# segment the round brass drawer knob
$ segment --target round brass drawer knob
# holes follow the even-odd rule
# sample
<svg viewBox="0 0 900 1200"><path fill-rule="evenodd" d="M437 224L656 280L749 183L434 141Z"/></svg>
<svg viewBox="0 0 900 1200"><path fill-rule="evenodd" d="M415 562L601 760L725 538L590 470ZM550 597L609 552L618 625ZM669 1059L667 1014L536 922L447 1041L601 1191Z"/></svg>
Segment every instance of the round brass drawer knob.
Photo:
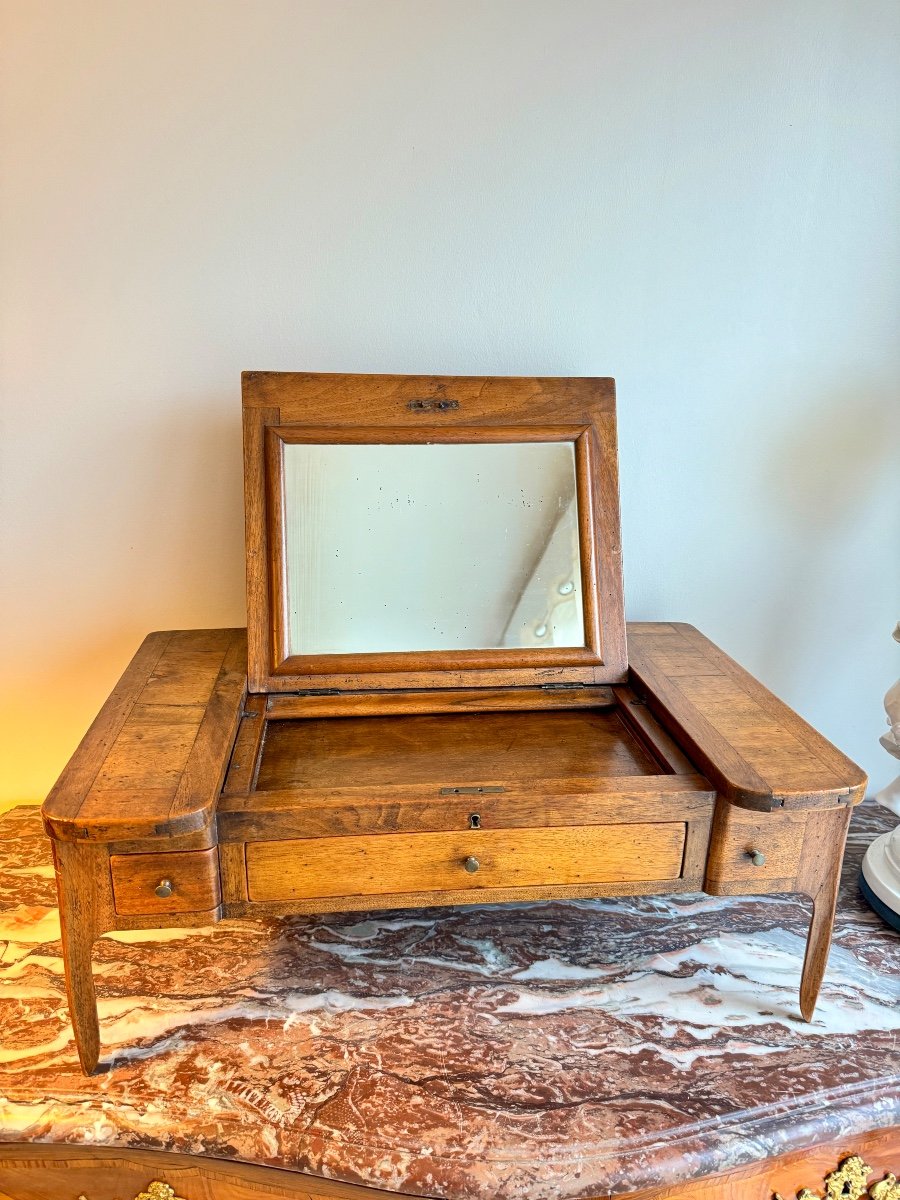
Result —
<svg viewBox="0 0 900 1200"><path fill-rule="evenodd" d="M749 849L747 852L754 866L760 867L765 865L766 857L764 853L759 850L753 849Z"/></svg>
<svg viewBox="0 0 900 1200"><path fill-rule="evenodd" d="M169 898L173 892L173 885L169 879L162 879L157 885L154 890L157 897L162 898Z"/></svg>
<svg viewBox="0 0 900 1200"><path fill-rule="evenodd" d="M480 867L480 862L475 856L469 856L464 861L465 870L469 873L474 873L478 871Z"/></svg>

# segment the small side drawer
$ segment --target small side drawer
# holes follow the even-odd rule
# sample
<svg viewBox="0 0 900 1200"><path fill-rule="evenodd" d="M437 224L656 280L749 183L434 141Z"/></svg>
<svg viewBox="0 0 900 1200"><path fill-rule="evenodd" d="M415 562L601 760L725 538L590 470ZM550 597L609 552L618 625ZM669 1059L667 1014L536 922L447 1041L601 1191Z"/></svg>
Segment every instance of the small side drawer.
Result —
<svg viewBox="0 0 900 1200"><path fill-rule="evenodd" d="M717 804L708 856L706 890L712 894L731 895L763 892L790 891L798 873L808 817L806 812L782 812L760 813L741 809L720 798Z"/></svg>
<svg viewBox="0 0 900 1200"><path fill-rule="evenodd" d="M110 859L115 909L120 915L146 915L193 912L207 912L218 907L221 899L217 848L207 850L149 854L113 855Z"/></svg>

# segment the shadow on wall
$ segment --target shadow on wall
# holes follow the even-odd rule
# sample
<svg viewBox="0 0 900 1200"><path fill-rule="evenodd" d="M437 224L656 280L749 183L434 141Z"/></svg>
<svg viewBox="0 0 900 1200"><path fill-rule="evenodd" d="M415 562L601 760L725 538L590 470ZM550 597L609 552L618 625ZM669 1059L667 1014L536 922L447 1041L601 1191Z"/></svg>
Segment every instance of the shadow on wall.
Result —
<svg viewBox="0 0 900 1200"><path fill-rule="evenodd" d="M764 627L769 630L760 671L777 676L787 662L799 662L798 651L805 639L816 639L827 621L837 586L855 592L866 585L855 554L854 532L872 527L875 506L898 505L896 450L900 436L900 402L896 396L874 386L862 395L858 390L815 404L773 440L773 451L762 477L763 490L775 513L770 525L781 539L772 556L773 568L781 574L779 586L771 590L771 614ZM884 569L897 571L897 546L882 546ZM866 570L877 569L878 562L866 563ZM821 644L811 652L821 660Z"/></svg>

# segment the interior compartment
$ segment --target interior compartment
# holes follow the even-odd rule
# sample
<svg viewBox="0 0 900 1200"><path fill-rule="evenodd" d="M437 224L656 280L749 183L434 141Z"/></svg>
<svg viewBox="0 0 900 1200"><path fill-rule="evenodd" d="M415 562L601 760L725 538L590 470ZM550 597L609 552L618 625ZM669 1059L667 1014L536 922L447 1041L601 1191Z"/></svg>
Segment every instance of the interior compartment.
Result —
<svg viewBox="0 0 900 1200"><path fill-rule="evenodd" d="M662 768L622 720L615 708L577 710L307 719L288 719L268 722L256 783L256 790L421 784L433 786L438 779L448 786L474 786L506 781L576 777L581 779L660 774Z"/></svg>

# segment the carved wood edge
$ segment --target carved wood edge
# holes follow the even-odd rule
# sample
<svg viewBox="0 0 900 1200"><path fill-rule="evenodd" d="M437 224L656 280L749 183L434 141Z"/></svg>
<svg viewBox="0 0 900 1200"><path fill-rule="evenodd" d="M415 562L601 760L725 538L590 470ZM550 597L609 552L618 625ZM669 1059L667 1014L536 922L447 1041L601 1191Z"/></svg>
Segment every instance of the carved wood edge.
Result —
<svg viewBox="0 0 900 1200"><path fill-rule="evenodd" d="M242 377L247 574L249 687L252 693L294 692L308 687L365 690L532 685L550 678L593 685L625 682L627 663L621 572L621 547L614 381L610 378L463 376L426 376L244 371ZM283 643L283 568L279 522L278 455L271 440L291 428L330 429L329 440L339 431L346 440L394 440L433 434L438 440L458 440L470 429L487 438L493 428L509 427L527 435L558 426L580 428L579 515L588 653L584 660L542 666L546 659L529 663L519 650L505 663L491 651L482 666L443 654L434 662L415 653L371 655L366 663L314 662L314 656L289 656Z"/></svg>
<svg viewBox="0 0 900 1200"><path fill-rule="evenodd" d="M685 623L627 622L630 679L658 721L674 735L677 742L724 796L738 807L761 812L784 809L851 807L862 801L868 781L861 769L740 665L694 627ZM727 681L753 706L760 732L771 721L803 747L808 758L819 762L805 782L795 780L786 788L776 766L761 761L732 740L727 727L683 691L684 682L702 683L707 680ZM672 668L667 661L673 653L698 660L691 671L683 666ZM662 636L674 644L662 648L655 642Z"/></svg>
<svg viewBox="0 0 900 1200"><path fill-rule="evenodd" d="M153 1181L148 1186L147 1190L139 1193L133 1200L184 1200L184 1198L176 1196L174 1190L167 1184L157 1181ZM78 1196L78 1200L91 1200L83 1194Z"/></svg>
<svg viewBox="0 0 900 1200"><path fill-rule="evenodd" d="M880 1182L868 1183L872 1168L858 1155L852 1155L842 1160L836 1169L824 1177L825 1192L823 1196L807 1188L802 1189L796 1193L796 1200L900 1200L900 1184L894 1174L888 1172ZM785 1200L781 1193L775 1192L772 1200Z"/></svg>
<svg viewBox="0 0 900 1200"><path fill-rule="evenodd" d="M147 636L41 807L45 833L56 842L116 843L192 837L209 833L246 697L246 631L243 627L155 632ZM140 707L156 671L169 653L177 664L179 653L190 653L191 646L173 649L173 638L201 639L206 635L215 637L222 657L209 696L199 695L182 703L204 709L187 759L177 763L177 779L166 807L159 806L154 790L130 779L117 789L107 789L104 801L85 815L82 809L120 734L127 728L133 712ZM155 722L144 718L141 730L153 729ZM165 717L156 728L168 729Z"/></svg>
<svg viewBox="0 0 900 1200"><path fill-rule="evenodd" d="M825 1176L824 1182L825 1190L824 1196L805 1187L796 1194L797 1200L900 1200L900 1183L892 1173L887 1173L881 1181L873 1183L868 1182L873 1169L858 1155L852 1155L842 1160L834 1171ZM160 1181L152 1181L147 1188L136 1195L132 1200L186 1200L177 1196L172 1186ZM781 1193L775 1192L772 1200L785 1200ZM80 1194L77 1200L91 1200L86 1195Z"/></svg>
<svg viewBox="0 0 900 1200"><path fill-rule="evenodd" d="M27 1195L75 1200L100 1200L92 1192L95 1179L80 1178L75 1188L64 1193L58 1184L61 1169L98 1167L97 1184L104 1197L110 1197L108 1168L113 1167L119 1188L118 1200L148 1200L210 1200L249 1200L250 1195L296 1196L298 1200L376 1200L387 1196L406 1197L407 1193L339 1182L288 1170L213 1157L129 1148L0 1142L0 1196L20 1194L14 1183L19 1178L33 1185ZM900 1125L857 1133L852 1142L822 1144L732 1169L726 1173L683 1180L678 1184L620 1194L636 1200L747 1200L774 1200L773 1185L780 1184L786 1200L824 1200L817 1191L806 1189L797 1193L782 1182L796 1173L807 1178L820 1172L826 1189L825 1200L900 1200L900 1184L888 1168L895 1167L900 1140ZM878 1183L868 1183L870 1157L885 1175ZM594 1200L611 1200L606 1190ZM162 1182L172 1171L173 1185ZM826 1174L831 1163L839 1164L830 1174Z"/></svg>

